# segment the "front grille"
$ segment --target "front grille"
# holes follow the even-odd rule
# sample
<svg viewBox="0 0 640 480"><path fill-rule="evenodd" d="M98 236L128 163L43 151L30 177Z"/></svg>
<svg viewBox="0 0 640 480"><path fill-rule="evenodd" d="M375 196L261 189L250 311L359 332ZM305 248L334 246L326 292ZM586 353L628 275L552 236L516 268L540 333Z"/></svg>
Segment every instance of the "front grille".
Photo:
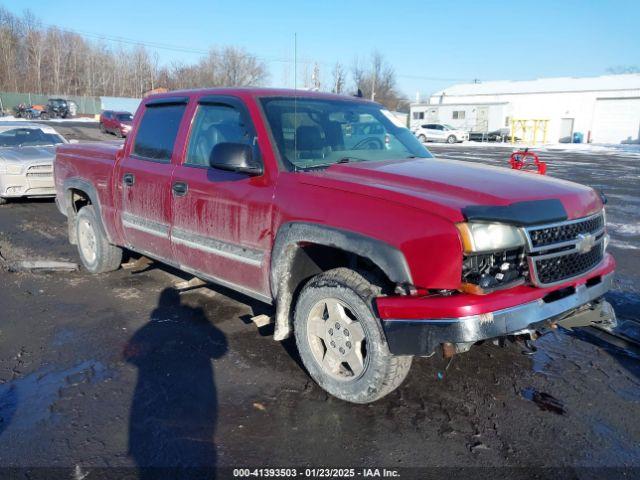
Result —
<svg viewBox="0 0 640 480"><path fill-rule="evenodd" d="M52 165L48 165L46 164L44 165L34 165L29 167L28 170L30 172L42 172L44 171L48 172L52 172Z"/></svg>
<svg viewBox="0 0 640 480"><path fill-rule="evenodd" d="M548 286L577 277L586 273L596 267L604 257L606 235L605 230L604 212L582 219L555 224L530 227L524 229L528 240L528 254L531 279L533 283L539 286Z"/></svg>
<svg viewBox="0 0 640 480"><path fill-rule="evenodd" d="M51 178L52 176L52 172L27 172L27 177L32 178Z"/></svg>
<svg viewBox="0 0 640 480"><path fill-rule="evenodd" d="M537 280L541 284L551 284L584 274L598 265L603 258L604 250L604 243L602 242L586 253L573 253L549 258L539 259L533 258L534 266L534 270Z"/></svg>
<svg viewBox="0 0 640 480"><path fill-rule="evenodd" d="M579 234L594 233L600 232L604 227L604 215L601 213L597 215L580 221L538 228L535 227L528 229L531 245L535 248L571 241L576 239Z"/></svg>

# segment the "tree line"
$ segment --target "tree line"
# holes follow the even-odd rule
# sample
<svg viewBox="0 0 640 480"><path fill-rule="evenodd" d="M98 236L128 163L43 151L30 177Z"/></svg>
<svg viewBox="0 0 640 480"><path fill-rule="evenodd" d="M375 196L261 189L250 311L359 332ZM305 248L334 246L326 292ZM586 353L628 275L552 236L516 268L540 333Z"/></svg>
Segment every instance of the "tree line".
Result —
<svg viewBox="0 0 640 480"><path fill-rule="evenodd" d="M77 33L52 26L43 26L40 20L28 11L19 17L0 5L0 91L68 95L141 97L145 92L161 87L169 89L227 86L264 86L269 79L269 70L265 61L241 48L232 46L212 48L196 62L191 64L179 63L160 65L157 54L142 46L109 46L103 42L90 40ZM364 97L374 99L394 110L404 109L409 104L397 89L394 70L379 53L374 52L366 61L355 59L349 68L338 61L321 76L319 63L305 60L299 68L302 72L299 87L345 94L354 94L359 91Z"/></svg>

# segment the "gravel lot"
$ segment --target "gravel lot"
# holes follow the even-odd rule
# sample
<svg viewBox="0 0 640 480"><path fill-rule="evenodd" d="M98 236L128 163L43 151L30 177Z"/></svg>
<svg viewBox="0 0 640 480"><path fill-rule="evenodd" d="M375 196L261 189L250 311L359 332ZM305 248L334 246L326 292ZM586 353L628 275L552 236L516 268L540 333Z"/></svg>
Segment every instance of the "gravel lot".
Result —
<svg viewBox="0 0 640 480"><path fill-rule="evenodd" d="M74 247L67 243L65 222L51 201L22 201L0 208L0 250L5 268L0 271L0 465L17 467L52 466L75 468L77 474L97 467L174 466L392 466L640 467L640 358L636 350L614 348L586 332L555 332L538 340L535 355L523 355L521 346L481 345L447 363L439 358L417 359L403 387L377 403L358 407L329 397L304 373L291 342L274 343L268 327L259 331L248 319L266 307L221 287L201 288L177 295L170 291L178 273L158 264L137 273L120 269L112 274L11 272L6 264L32 258L79 261ZM609 298L622 318L640 322L640 225L639 154L620 151L545 150L542 154L552 176L574 180L603 189L609 198L608 213L613 252L618 261L618 284ZM428 146L440 158L506 165L510 150L502 147ZM100 134L95 125L67 125L55 127L70 138L88 139L115 138ZM165 478L143 474L138 478Z"/></svg>

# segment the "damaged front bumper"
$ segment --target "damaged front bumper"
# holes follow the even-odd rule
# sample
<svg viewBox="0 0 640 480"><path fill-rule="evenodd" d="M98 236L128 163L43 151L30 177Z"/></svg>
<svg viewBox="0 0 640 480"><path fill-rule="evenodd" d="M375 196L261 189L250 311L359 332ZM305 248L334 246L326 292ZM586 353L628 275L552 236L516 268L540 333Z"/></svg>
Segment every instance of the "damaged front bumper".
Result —
<svg viewBox="0 0 640 480"><path fill-rule="evenodd" d="M567 287L554 295L549 295L520 305L484 313L455 318L399 319L383 319L382 323L390 351L398 355L430 355L439 345L453 344L458 352L465 351L473 344L480 341L512 335L528 334L540 330L558 325L568 328L598 324L615 324L615 314L612 307L601 298L612 287L613 275L612 271L584 283Z"/></svg>

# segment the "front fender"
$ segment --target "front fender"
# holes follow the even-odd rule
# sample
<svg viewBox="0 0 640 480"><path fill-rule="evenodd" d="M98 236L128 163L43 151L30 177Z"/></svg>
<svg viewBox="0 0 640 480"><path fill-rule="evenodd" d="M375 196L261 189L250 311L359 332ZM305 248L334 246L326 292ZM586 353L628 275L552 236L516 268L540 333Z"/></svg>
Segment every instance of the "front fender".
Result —
<svg viewBox="0 0 640 480"><path fill-rule="evenodd" d="M281 341L291 334L291 320L290 316L295 286L291 284L291 267L301 246L305 244L313 244L336 248L368 259L380 268L391 281L395 283L412 284L412 276L407 262L403 253L395 247L384 242L358 233L317 224L301 222L290 222L281 226L276 236L271 258L270 280L272 295L276 302L276 329L274 338Z"/></svg>

